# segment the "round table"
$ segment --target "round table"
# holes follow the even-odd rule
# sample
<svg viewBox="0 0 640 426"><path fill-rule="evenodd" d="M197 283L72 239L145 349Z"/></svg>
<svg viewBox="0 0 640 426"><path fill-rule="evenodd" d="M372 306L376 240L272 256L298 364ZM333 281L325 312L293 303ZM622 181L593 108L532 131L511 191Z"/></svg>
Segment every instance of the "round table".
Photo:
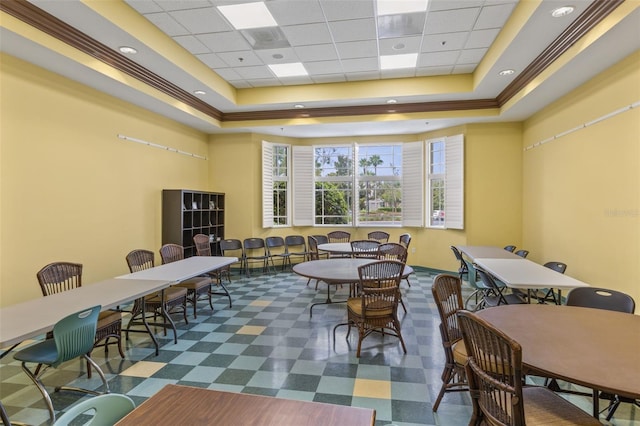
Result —
<svg viewBox="0 0 640 426"><path fill-rule="evenodd" d="M375 259L355 258L334 258L330 259L315 260L300 263L293 265L293 271L299 275L309 278L324 281L327 285L327 297L326 301L312 304L310 308L310 316L312 316L312 310L315 305L337 303L331 300L330 293L330 285L346 284L350 285L359 282L358 267L376 260Z"/></svg>
<svg viewBox="0 0 640 426"><path fill-rule="evenodd" d="M523 364L543 375L564 380L590 388L635 399L640 398L640 369L638 365L640 358L640 316L636 315L605 310L579 307L535 304L526 305L505 305L481 310L476 314L504 332L519 343L522 347Z"/></svg>

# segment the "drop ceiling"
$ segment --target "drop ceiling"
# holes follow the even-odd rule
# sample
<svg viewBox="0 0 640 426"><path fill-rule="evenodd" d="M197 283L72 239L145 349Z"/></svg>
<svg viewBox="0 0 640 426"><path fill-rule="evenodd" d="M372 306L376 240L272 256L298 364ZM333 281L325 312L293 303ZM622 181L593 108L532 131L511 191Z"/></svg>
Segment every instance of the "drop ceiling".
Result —
<svg viewBox="0 0 640 426"><path fill-rule="evenodd" d="M430 0L424 12L378 16L376 0L271 0L264 3L278 25L264 28L236 30L217 7L244 2L224 0L198 0L54 1L2 1L0 44L2 51L208 133L255 132L309 138L313 137L420 133L459 124L488 121L520 121L640 48L640 1L483 0ZM381 55L418 54L415 67L381 70ZM296 77L276 77L269 65L301 63L308 74ZM551 11L568 3L575 7L573 14L553 19ZM121 45L136 48L136 55L120 54ZM507 68L515 72L509 76L498 74Z"/></svg>

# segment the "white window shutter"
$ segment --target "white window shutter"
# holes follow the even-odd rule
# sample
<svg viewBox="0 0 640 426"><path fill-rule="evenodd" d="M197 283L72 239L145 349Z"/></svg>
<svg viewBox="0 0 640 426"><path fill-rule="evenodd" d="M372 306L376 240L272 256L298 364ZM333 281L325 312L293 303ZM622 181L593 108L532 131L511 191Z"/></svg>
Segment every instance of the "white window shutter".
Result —
<svg viewBox="0 0 640 426"><path fill-rule="evenodd" d="M451 137L446 137L445 150L446 173L445 182L445 207L446 205L445 227L451 229L464 229L464 135L456 135Z"/></svg>
<svg viewBox="0 0 640 426"><path fill-rule="evenodd" d="M313 147L307 146L292 146L293 168L293 226L313 226L314 222L314 196L315 192L314 173L314 154Z"/></svg>
<svg viewBox="0 0 640 426"><path fill-rule="evenodd" d="M402 225L409 227L420 227L424 226L424 181L423 171L424 153L423 155L424 146L422 142L403 143L402 154Z"/></svg>
<svg viewBox="0 0 640 426"><path fill-rule="evenodd" d="M273 213L273 144L262 140L262 184L263 228L271 228L274 226Z"/></svg>

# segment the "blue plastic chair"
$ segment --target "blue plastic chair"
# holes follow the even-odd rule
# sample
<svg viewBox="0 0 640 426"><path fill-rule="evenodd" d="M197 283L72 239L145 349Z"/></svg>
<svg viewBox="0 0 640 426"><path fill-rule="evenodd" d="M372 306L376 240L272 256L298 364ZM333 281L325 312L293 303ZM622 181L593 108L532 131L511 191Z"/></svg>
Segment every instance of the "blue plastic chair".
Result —
<svg viewBox="0 0 640 426"><path fill-rule="evenodd" d="M69 360L82 357L97 371L105 387L105 393L109 393L109 387L103 372L95 362L88 355L93 348L98 318L101 309L100 305L66 316L56 323L53 329L53 339L48 339L25 348L14 354L14 359L22 362L22 369L37 387L44 399L48 408L52 423L55 422L55 413L51 399L40 378L49 367L56 367ZM66 390L76 391L100 396L99 392L73 387L56 387L54 391ZM27 363L34 363L38 366L32 371L27 367ZM44 364L45 368L41 368Z"/></svg>
<svg viewBox="0 0 640 426"><path fill-rule="evenodd" d="M129 413L135 408L135 402L125 395L119 394L105 394L82 401L69 408L54 424L54 426L67 426L71 424L81 415L87 416L91 415L90 411L94 411L93 416L89 422L84 421L82 424L92 426L102 426L113 425Z"/></svg>

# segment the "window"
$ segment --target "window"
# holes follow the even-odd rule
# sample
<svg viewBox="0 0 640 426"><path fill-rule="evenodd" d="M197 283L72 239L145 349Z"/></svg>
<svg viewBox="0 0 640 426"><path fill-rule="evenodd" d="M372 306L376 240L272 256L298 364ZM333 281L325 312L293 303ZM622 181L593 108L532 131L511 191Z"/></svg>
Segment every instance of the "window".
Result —
<svg viewBox="0 0 640 426"><path fill-rule="evenodd" d="M290 172L290 145L274 144L264 141L263 142L263 227L289 226L290 222Z"/></svg>
<svg viewBox="0 0 640 426"><path fill-rule="evenodd" d="M427 141L428 151L428 185L427 204L428 218L427 222L429 227L436 227L456 229L463 229L463 135L431 140Z"/></svg>
<svg viewBox="0 0 640 426"><path fill-rule="evenodd" d="M352 225L354 175L353 146L334 146L332 147L314 147L315 179L315 217L314 224L319 225Z"/></svg>
<svg viewBox="0 0 640 426"><path fill-rule="evenodd" d="M357 223L369 225L399 225L402 220L401 206L402 194L401 176L402 164L402 145L361 145L357 147L358 173L357 177L358 189Z"/></svg>

